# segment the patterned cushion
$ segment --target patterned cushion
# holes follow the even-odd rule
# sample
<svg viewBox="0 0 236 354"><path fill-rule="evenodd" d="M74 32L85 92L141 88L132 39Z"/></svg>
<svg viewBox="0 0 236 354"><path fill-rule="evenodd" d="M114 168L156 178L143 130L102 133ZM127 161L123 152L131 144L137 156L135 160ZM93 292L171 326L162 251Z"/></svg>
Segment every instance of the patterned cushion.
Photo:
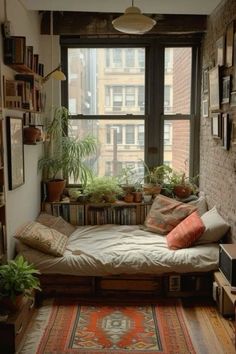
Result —
<svg viewBox="0 0 236 354"><path fill-rule="evenodd" d="M174 228L186 217L196 210L196 207L194 206L177 201L174 199L166 197L162 195L158 195L155 199L147 216L145 221L145 225L149 231L157 233L163 235L167 234Z"/></svg>
<svg viewBox="0 0 236 354"><path fill-rule="evenodd" d="M196 211L187 217L172 230L167 236L167 243L169 248L174 250L183 248L187 248L191 246L195 243L195 241L199 239L203 233L205 229L205 225L204 224L199 216L197 211Z"/></svg>
<svg viewBox="0 0 236 354"><path fill-rule="evenodd" d="M26 224L22 227L16 231L15 237L23 243L42 252L56 256L63 256L66 246L68 240L67 236L64 235L54 229L50 228L39 223L34 221Z"/></svg>
<svg viewBox="0 0 236 354"><path fill-rule="evenodd" d="M52 228L69 237L75 230L76 228L71 224L66 221L61 217L56 217L52 215L45 213L41 212L36 221L48 227Z"/></svg>

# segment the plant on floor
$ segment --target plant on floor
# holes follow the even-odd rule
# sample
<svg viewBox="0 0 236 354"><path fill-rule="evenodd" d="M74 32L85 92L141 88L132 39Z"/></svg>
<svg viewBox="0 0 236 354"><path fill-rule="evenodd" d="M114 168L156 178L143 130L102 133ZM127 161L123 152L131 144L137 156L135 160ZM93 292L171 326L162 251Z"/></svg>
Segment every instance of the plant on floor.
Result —
<svg viewBox="0 0 236 354"><path fill-rule="evenodd" d="M72 131L70 135L71 129L68 110L64 107L57 107L54 112L53 118L46 129L46 133L45 152L43 157L38 161L38 167L43 170L43 179L47 181L54 181L59 182L64 181L60 183L63 190L65 186L65 179L69 176L73 178L75 184L79 181L84 187L88 180L92 176L92 172L86 163L86 161L91 155L95 154L97 145L95 140L92 136L88 136L80 140L72 135ZM62 191L56 196L56 200L61 197ZM54 201L54 197L47 199L50 201Z"/></svg>
<svg viewBox="0 0 236 354"><path fill-rule="evenodd" d="M35 269L33 265L28 263L22 256L18 256L16 259L8 261L8 263L0 266L0 301L7 298L13 301L16 301L17 296L21 295L25 295L30 296L33 290L41 290L39 280L37 276L40 272L36 269Z"/></svg>

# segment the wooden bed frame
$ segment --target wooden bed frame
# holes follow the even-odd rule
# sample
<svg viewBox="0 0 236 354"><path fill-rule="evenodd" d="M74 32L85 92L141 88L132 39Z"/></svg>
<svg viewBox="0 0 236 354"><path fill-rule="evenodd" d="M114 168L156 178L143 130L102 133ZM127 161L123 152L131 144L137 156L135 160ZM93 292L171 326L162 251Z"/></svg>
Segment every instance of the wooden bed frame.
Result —
<svg viewBox="0 0 236 354"><path fill-rule="evenodd" d="M134 302L136 301L143 302L150 302L165 297L188 297L211 296L212 292L213 276L213 272L206 272L204 273L193 273L179 274L175 273L155 276L143 274L138 275L115 275L99 277L97 276L76 276L56 274L43 274L39 276L42 290L37 296L38 303L45 297L66 296L75 298L82 301L110 301L114 300Z"/></svg>

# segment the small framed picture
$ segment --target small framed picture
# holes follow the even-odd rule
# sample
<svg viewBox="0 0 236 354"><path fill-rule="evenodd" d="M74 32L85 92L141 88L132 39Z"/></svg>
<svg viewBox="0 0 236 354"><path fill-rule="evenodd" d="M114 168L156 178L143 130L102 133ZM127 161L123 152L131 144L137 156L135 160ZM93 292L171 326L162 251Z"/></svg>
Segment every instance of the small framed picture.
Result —
<svg viewBox="0 0 236 354"><path fill-rule="evenodd" d="M224 103L229 103L230 99L230 77L229 75L222 78L222 99L221 103L226 104Z"/></svg>
<svg viewBox="0 0 236 354"><path fill-rule="evenodd" d="M232 107L236 107L236 91L232 91L231 93L230 100L230 106Z"/></svg>
<svg viewBox="0 0 236 354"><path fill-rule="evenodd" d="M209 115L209 110L208 99L204 99L202 103L202 113L203 117L208 117Z"/></svg>
<svg viewBox="0 0 236 354"><path fill-rule="evenodd" d="M211 116L211 132L213 137L218 139L221 138L221 120L220 113L213 113Z"/></svg>
<svg viewBox="0 0 236 354"><path fill-rule="evenodd" d="M231 21L227 27L226 36L226 63L225 63L227 67L231 67L233 64L233 51L234 33L234 21Z"/></svg>
<svg viewBox="0 0 236 354"><path fill-rule="evenodd" d="M230 143L229 130L229 114L227 113L223 113L222 116L222 141L223 147L224 149L229 150Z"/></svg>
<svg viewBox="0 0 236 354"><path fill-rule="evenodd" d="M231 143L232 145L236 145L236 122L232 122L231 133Z"/></svg>
<svg viewBox="0 0 236 354"><path fill-rule="evenodd" d="M225 36L221 36L216 42L216 65L223 66L225 62Z"/></svg>
<svg viewBox="0 0 236 354"><path fill-rule="evenodd" d="M212 110L216 110L220 109L220 102L219 83L219 66L217 66L209 70L209 87L210 95L209 93L210 103L210 109Z"/></svg>
<svg viewBox="0 0 236 354"><path fill-rule="evenodd" d="M202 85L203 89L203 93L208 93L209 87L209 69L207 68L203 70L203 74L202 81L203 81Z"/></svg>

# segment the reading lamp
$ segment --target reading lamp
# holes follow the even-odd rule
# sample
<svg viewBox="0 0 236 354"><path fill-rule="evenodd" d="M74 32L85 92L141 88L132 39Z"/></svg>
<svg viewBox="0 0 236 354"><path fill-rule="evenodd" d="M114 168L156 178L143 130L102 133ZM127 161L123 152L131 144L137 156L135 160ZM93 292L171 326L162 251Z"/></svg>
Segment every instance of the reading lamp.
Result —
<svg viewBox="0 0 236 354"><path fill-rule="evenodd" d="M148 31L152 29L152 28L156 23L156 21L147 16L143 15L138 7L133 6L133 0L132 1L132 6L127 8L125 11L125 13L121 16L112 21L112 24L115 29L121 32L129 34L143 34Z"/></svg>
<svg viewBox="0 0 236 354"><path fill-rule="evenodd" d="M60 65L57 67L44 77L43 76L42 82L43 84L51 78L49 77L51 77L59 81L63 81L66 80L66 76L65 75L61 70L61 65Z"/></svg>

